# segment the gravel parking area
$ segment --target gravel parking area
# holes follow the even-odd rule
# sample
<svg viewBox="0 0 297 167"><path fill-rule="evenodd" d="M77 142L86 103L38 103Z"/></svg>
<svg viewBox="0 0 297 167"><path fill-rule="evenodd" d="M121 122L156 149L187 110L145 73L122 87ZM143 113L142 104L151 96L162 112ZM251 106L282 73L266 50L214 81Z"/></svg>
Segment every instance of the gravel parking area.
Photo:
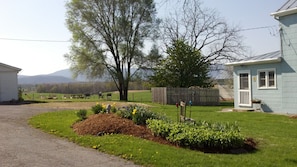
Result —
<svg viewBox="0 0 297 167"><path fill-rule="evenodd" d="M102 153L95 150L82 147L68 141L46 133L31 127L27 124L27 120L34 115L44 112L61 110L62 109L74 109L75 107L90 106L90 104L78 105L74 104L70 105L40 104L29 104L25 105L0 105L0 167L50 167L54 166L59 167L86 167L84 166L93 167L97 166L112 167L128 166L130 167L137 166L130 162L117 157Z"/></svg>

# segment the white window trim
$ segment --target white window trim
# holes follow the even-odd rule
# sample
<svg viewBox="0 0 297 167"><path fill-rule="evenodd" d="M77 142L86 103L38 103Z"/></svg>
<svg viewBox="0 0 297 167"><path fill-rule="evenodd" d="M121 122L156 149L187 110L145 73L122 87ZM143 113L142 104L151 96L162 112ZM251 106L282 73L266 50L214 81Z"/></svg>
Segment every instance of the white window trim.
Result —
<svg viewBox="0 0 297 167"><path fill-rule="evenodd" d="M239 70L237 76L238 74L237 80L238 86L237 90L238 88L237 92L238 90L238 105L244 107L250 107L252 106L251 99L252 95L251 97L252 90L251 92L251 71L249 70ZM248 73L248 83L249 89L247 90L240 90L240 74L243 73ZM249 94L249 104L244 104L240 103L240 93L241 91L246 92L250 93Z"/></svg>
<svg viewBox="0 0 297 167"><path fill-rule="evenodd" d="M277 89L277 79L276 68L271 68L267 69L261 69L257 70L257 85L258 89L262 90L269 89ZM269 71L274 71L274 86L270 87L268 86L269 84L269 79L268 75ZM259 73L261 72L265 72L265 87L260 87L260 75Z"/></svg>

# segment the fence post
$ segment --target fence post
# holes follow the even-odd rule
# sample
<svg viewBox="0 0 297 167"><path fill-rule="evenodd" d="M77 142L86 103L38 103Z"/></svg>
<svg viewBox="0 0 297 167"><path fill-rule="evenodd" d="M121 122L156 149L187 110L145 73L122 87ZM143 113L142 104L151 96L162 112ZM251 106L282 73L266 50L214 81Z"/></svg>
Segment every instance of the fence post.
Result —
<svg viewBox="0 0 297 167"><path fill-rule="evenodd" d="M178 101L176 104L177 112L177 122L181 121L179 120L180 118L178 110L179 106L179 105Z"/></svg>
<svg viewBox="0 0 297 167"><path fill-rule="evenodd" d="M180 101L180 122L184 122L186 117L186 103L184 101Z"/></svg>

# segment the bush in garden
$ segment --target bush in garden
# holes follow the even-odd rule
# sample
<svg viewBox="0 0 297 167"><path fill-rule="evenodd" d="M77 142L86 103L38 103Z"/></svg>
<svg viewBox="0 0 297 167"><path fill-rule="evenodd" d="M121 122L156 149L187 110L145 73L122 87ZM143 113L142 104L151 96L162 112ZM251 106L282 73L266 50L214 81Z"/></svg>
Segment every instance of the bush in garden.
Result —
<svg viewBox="0 0 297 167"><path fill-rule="evenodd" d="M198 148L214 148L223 149L238 148L243 146L245 138L240 134L238 126L235 124L225 123L227 124L220 123L216 123L212 124L205 122L199 122L202 124L191 125L179 123L171 123L161 120L156 120L148 119L147 124L148 128L156 135L165 138L171 142L181 146L188 147L193 149Z"/></svg>
<svg viewBox="0 0 297 167"><path fill-rule="evenodd" d="M132 114L132 119L135 124L142 125L146 125L146 120L152 118L154 118L155 114L149 111L145 108L143 107L137 106L133 109Z"/></svg>
<svg viewBox="0 0 297 167"><path fill-rule="evenodd" d="M123 118L129 119L132 120L132 117L133 107L131 104L130 106L126 106L122 107L117 110L116 114Z"/></svg>
<svg viewBox="0 0 297 167"><path fill-rule="evenodd" d="M102 104L97 103L94 107L93 105L91 109L95 115L96 114L97 114L103 111L103 107Z"/></svg>
<svg viewBox="0 0 297 167"><path fill-rule="evenodd" d="M112 113L116 113L117 112L117 108L114 106L116 105L112 105L111 107L111 111Z"/></svg>
<svg viewBox="0 0 297 167"><path fill-rule="evenodd" d="M87 110L82 109L80 110L75 114L79 117L80 121L87 119Z"/></svg>
<svg viewBox="0 0 297 167"><path fill-rule="evenodd" d="M222 123L218 122L210 123L206 121L196 121L195 124L196 127L203 127L209 129L211 129L215 131L228 131L232 130L237 131L239 132L240 130L238 125L235 121L235 123L231 123L227 122L228 123Z"/></svg>
<svg viewBox="0 0 297 167"><path fill-rule="evenodd" d="M161 120L151 119L149 119L145 122L147 123L147 127L155 134L153 135L159 136L165 138L167 138L169 136L172 129L171 124L167 122L166 124L165 121Z"/></svg>
<svg viewBox="0 0 297 167"><path fill-rule="evenodd" d="M116 110L115 104L111 105L107 104L109 105L101 104L97 103L94 107L93 105L91 109L92 110L94 114L105 113L109 112L116 113L117 109Z"/></svg>
<svg viewBox="0 0 297 167"><path fill-rule="evenodd" d="M117 112L117 114L123 118L124 118L128 119L133 120L134 123L138 125L146 125L146 120L151 119L160 119L164 120L167 119L166 117L159 114L155 113L151 111L147 108L142 106L136 105L131 105L129 106L120 108Z"/></svg>

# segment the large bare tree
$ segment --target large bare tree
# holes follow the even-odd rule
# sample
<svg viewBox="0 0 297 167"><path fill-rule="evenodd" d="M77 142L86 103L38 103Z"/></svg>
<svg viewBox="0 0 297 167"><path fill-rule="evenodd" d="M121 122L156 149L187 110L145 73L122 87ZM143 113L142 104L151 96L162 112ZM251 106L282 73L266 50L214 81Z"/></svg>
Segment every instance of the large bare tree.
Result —
<svg viewBox="0 0 297 167"><path fill-rule="evenodd" d="M239 33L240 29L237 27L233 27L229 26L225 20L219 16L217 12L213 9L203 8L202 2L199 0L179 0L175 1L180 8L176 7L176 11L164 20L162 25L164 32L163 38L165 43L181 39L188 42L192 47L201 51L206 60L212 64L220 63L238 58L238 55L242 55L244 48L242 44L242 38ZM174 3L170 1L164 0L168 3Z"/></svg>
<svg viewBox="0 0 297 167"><path fill-rule="evenodd" d="M138 68L146 60L141 50L144 46L144 41L154 34L155 28L157 24L155 4L153 0L72 0L66 4L67 10L67 22L68 28L72 33L72 44L70 53L65 55L66 59L71 63L71 68L75 75L82 74L86 74L91 78L97 78L103 75L107 71L114 80L120 94L120 100L127 100L129 84L132 74L131 68Z"/></svg>

